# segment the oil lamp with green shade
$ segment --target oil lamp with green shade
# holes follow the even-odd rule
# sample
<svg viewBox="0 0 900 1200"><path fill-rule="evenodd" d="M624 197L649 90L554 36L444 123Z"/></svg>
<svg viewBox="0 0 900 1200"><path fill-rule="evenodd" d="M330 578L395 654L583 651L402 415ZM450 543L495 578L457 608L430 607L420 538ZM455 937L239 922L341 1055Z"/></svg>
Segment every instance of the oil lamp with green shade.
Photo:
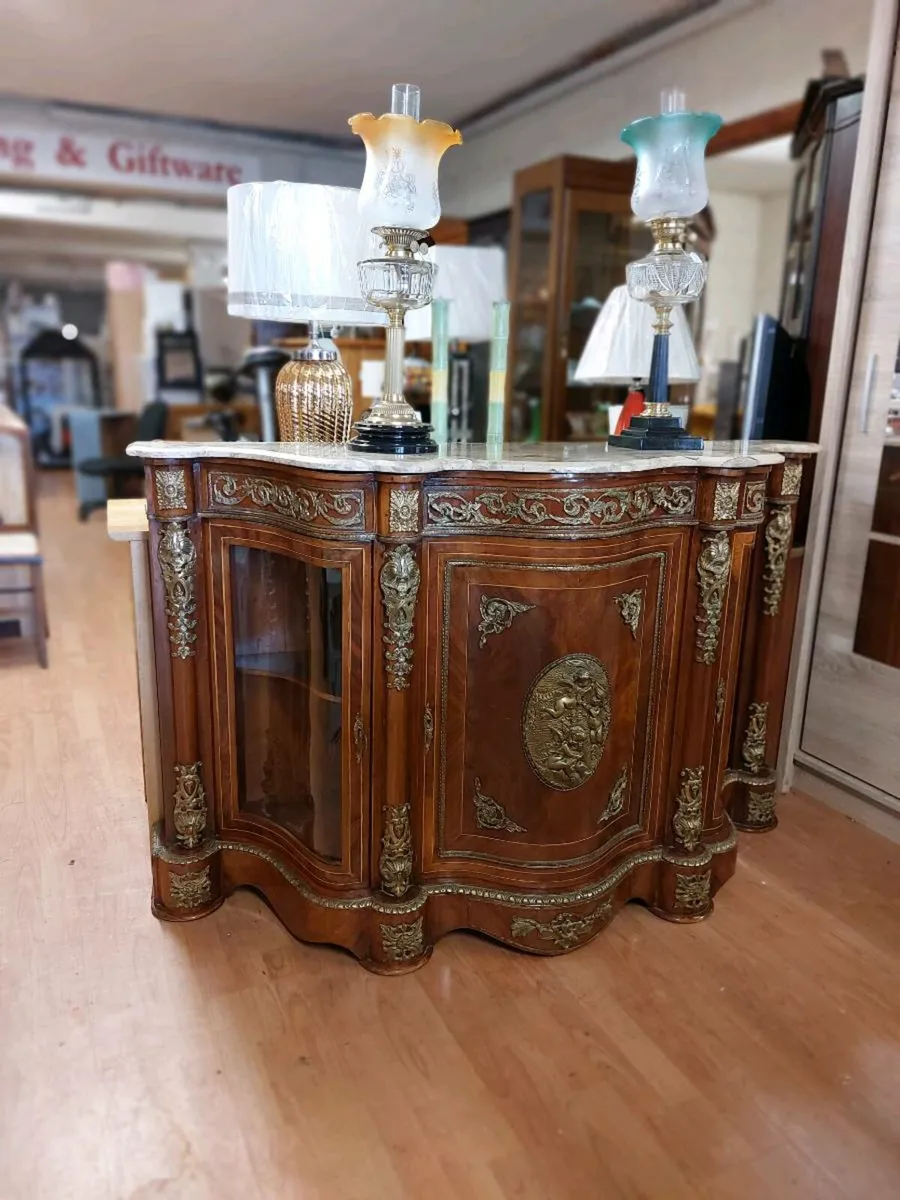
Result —
<svg viewBox="0 0 900 1200"><path fill-rule="evenodd" d="M668 408L668 355L672 308L699 299L707 278L707 263L698 252L684 248L688 220L706 206L709 198L704 159L706 145L722 124L719 115L686 110L684 93L673 89L663 93L661 114L634 121L622 131L621 139L633 148L638 160L631 208L650 228L655 242L650 254L626 266L627 291L633 298L648 303L655 311L654 337L645 412L632 418L629 428L609 439L610 446L642 450L689 450L702 448L702 439L689 436Z"/></svg>

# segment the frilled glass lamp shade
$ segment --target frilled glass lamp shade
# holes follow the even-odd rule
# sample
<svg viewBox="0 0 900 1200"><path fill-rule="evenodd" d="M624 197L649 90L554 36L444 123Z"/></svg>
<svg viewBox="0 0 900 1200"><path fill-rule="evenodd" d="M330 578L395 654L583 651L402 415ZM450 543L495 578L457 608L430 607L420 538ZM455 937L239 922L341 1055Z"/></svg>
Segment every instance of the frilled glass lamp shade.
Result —
<svg viewBox="0 0 900 1200"><path fill-rule="evenodd" d="M393 85L391 112L376 117L369 112L350 118L351 129L363 139L366 149L366 168L359 201L360 214L381 242L381 255L359 262L361 290L366 299L383 310L388 316L384 392L357 426L352 448L361 452L416 454L435 452L438 444L431 438L432 427L422 423L420 414L410 406L403 395L404 313L431 303L435 266L426 256L431 242L426 232L440 220L438 168L445 150L462 142L460 133L441 121L419 120L420 88L411 84Z"/></svg>
<svg viewBox="0 0 900 1200"><path fill-rule="evenodd" d="M707 278L707 265L702 256L684 246L688 219L705 207L709 199L704 160L706 144L721 126L721 118L713 114L687 111L682 91L664 92L659 116L641 118L624 129L620 138L633 148L638 161L631 205L635 214L649 225L654 236L654 247L646 257L628 264L626 271L627 288L631 298L649 304L656 316L646 415L633 418L628 430L610 439L610 445L624 448L661 450L702 448L702 439L688 436L668 410L669 346L673 310L700 297Z"/></svg>
<svg viewBox="0 0 900 1200"><path fill-rule="evenodd" d="M425 231L437 224L441 214L438 185L438 169L443 154L452 146L462 144L461 134L446 123L430 119L419 120L420 88L411 84L395 84L392 93L392 111L377 117L370 113L359 114L349 119L351 130L363 139L366 150L366 167L360 195L360 213L370 228L381 226L405 227Z"/></svg>
<svg viewBox="0 0 900 1200"><path fill-rule="evenodd" d="M644 117L633 122L622 131L621 140L633 149L637 158L635 185L632 194L632 209L639 218L648 223L659 218L687 218L699 212L708 204L709 195L705 172L705 150L708 142L721 126L722 118L712 113L683 111L684 93L669 93L664 101L670 108L653 117ZM671 110L676 104L681 110Z"/></svg>

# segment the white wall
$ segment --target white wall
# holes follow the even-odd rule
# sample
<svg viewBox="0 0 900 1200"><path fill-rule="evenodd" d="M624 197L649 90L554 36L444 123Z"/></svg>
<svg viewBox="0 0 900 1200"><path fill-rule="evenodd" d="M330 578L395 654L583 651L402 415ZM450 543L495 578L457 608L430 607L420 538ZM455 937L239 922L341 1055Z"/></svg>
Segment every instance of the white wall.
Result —
<svg viewBox="0 0 900 1200"><path fill-rule="evenodd" d="M710 257L708 282L706 287L704 331L701 343L704 365L713 365L723 359L735 359L740 340L749 332L754 313L758 259L760 250L760 223L761 199L754 195L726 192L714 192L709 198L716 225L716 236Z"/></svg>
<svg viewBox="0 0 900 1200"><path fill-rule="evenodd" d="M790 193L786 191L763 195L715 190L709 198L716 225L716 235L710 258L700 350L703 373L699 402L713 402L716 393L719 361L737 359L741 340L750 333L755 318L761 311L777 316L785 249Z"/></svg>
<svg viewBox="0 0 900 1200"><path fill-rule="evenodd" d="M778 316L782 279L782 269L784 264L791 193L788 189L760 197L759 238L760 252L756 277L754 304L755 310Z"/></svg>
<svg viewBox="0 0 900 1200"><path fill-rule="evenodd" d="M800 98L809 78L821 75L821 48L843 47L853 72L865 69L872 0L769 0L758 7L645 58L490 131L469 136L463 127L464 146L446 156L441 169L441 193L444 212L460 216L478 216L510 206L514 171L562 153L619 159L628 153L617 137L621 128L635 118L658 110L660 88L676 83L686 89L690 107L720 112L727 122Z"/></svg>

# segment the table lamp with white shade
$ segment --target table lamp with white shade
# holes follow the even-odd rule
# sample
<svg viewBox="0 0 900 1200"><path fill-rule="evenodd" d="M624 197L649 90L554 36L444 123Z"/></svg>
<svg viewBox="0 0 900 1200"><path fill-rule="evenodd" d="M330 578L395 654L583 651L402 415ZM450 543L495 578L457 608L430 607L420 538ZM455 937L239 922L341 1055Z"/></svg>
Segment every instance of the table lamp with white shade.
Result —
<svg viewBox="0 0 900 1200"><path fill-rule="evenodd" d="M623 284L613 290L599 312L575 371L574 382L588 384L624 385L631 388L613 432L617 434L627 427L632 417L644 410L644 396L637 386L649 378L655 334L655 314L649 306L631 297ZM681 308L673 308L669 338L668 382L681 384L694 383L700 379L699 366L687 321Z"/></svg>
<svg viewBox="0 0 900 1200"><path fill-rule="evenodd" d="M349 435L353 409L351 380L334 347L320 344L320 325L387 325L386 313L367 303L361 292L357 262L369 253L370 237L365 220L359 215L358 189L278 181L241 184L228 189L228 310L231 315L259 320L306 323L309 327L309 341L278 374L275 392L280 441L346 441Z"/></svg>

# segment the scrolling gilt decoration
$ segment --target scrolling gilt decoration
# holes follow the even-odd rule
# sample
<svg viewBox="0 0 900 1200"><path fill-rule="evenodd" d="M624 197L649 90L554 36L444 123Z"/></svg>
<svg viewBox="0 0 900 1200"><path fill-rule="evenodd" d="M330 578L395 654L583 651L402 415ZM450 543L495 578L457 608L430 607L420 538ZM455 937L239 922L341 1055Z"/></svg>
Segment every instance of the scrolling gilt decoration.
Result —
<svg viewBox="0 0 900 1200"><path fill-rule="evenodd" d="M659 516L684 517L693 515L695 503L695 488L687 483L571 491L513 491L505 489L485 490L471 497L459 492L431 492L427 500L427 517L430 525L453 528L478 528L511 526L554 527L563 529L600 528L637 523Z"/></svg>
<svg viewBox="0 0 900 1200"><path fill-rule="evenodd" d="M802 461L786 461L783 469L781 494L785 496L793 496L799 494L802 479L803 467Z"/></svg>
<svg viewBox="0 0 900 1200"><path fill-rule="evenodd" d="M434 719L432 710L430 704L426 702L423 718L423 725L424 747L426 752L430 750L433 741L434 733Z"/></svg>
<svg viewBox="0 0 900 1200"><path fill-rule="evenodd" d="M379 924L385 956L388 961L403 962L414 960L424 954L423 916L414 921L401 924Z"/></svg>
<svg viewBox="0 0 900 1200"><path fill-rule="evenodd" d="M357 764L361 763L366 749L368 740L363 719L361 713L357 713L353 725L353 736L356 760Z"/></svg>
<svg viewBox="0 0 900 1200"><path fill-rule="evenodd" d="M751 702L748 711L748 722L742 746L742 762L745 770L752 774L758 774L764 769L767 734L767 722L768 702Z"/></svg>
<svg viewBox="0 0 900 1200"><path fill-rule="evenodd" d="M419 493L415 490L403 490L395 488L390 490L389 509L389 530L391 534L417 532L419 524Z"/></svg>
<svg viewBox="0 0 900 1200"><path fill-rule="evenodd" d="M212 898L211 889L210 868L208 864L199 871L179 874L172 873L169 877L169 884L170 902L172 907L182 909L190 909L199 907L210 902Z"/></svg>
<svg viewBox="0 0 900 1200"><path fill-rule="evenodd" d="M685 768L681 771L679 792L676 798L676 811L673 821L673 829L677 840L687 851L694 851L701 845L702 825L702 791L704 767Z"/></svg>
<svg viewBox="0 0 900 1200"><path fill-rule="evenodd" d="M758 516L763 513L766 493L766 483L762 481L750 481L745 486L743 512L745 516Z"/></svg>
<svg viewBox="0 0 900 1200"><path fill-rule="evenodd" d="M775 819L775 790L773 788L764 792L750 794L747 799L745 825L761 828L767 828L773 824Z"/></svg>
<svg viewBox="0 0 900 1200"><path fill-rule="evenodd" d="M521 833L526 832L525 828L519 825L509 817L504 807L494 798L481 793L481 779L476 776L474 782L475 788L474 795L475 817L478 828L500 830L513 833Z"/></svg>
<svg viewBox="0 0 900 1200"><path fill-rule="evenodd" d="M158 469L155 474L155 486L157 505L158 509L168 509L183 510L187 508L187 497L185 473L180 469Z"/></svg>
<svg viewBox="0 0 900 1200"><path fill-rule="evenodd" d="M385 654L388 686L395 690L408 689L413 657L412 643L413 638L414 613L420 580L420 571L410 546L405 544L387 552L380 575L384 609L384 629L383 642L387 648Z"/></svg>
<svg viewBox="0 0 900 1200"><path fill-rule="evenodd" d="M763 613L768 616L774 616L778 614L784 589L786 572L792 536L792 515L790 506L778 506L766 526L765 533L765 565L763 575Z"/></svg>
<svg viewBox="0 0 900 1200"><path fill-rule="evenodd" d="M641 614L643 594L642 589L621 594L614 599L623 621L631 632L633 638L636 639L637 629Z"/></svg>
<svg viewBox="0 0 900 1200"><path fill-rule="evenodd" d="M598 826L621 814L624 809L627 797L629 778L629 769L626 764L621 770L615 781L611 790L605 807L597 821Z"/></svg>
<svg viewBox="0 0 900 1200"><path fill-rule="evenodd" d="M716 484L714 499L714 507L713 516L715 521L728 521L736 519L737 515L740 485L740 481L728 481L719 479Z"/></svg>
<svg viewBox="0 0 900 1200"><path fill-rule="evenodd" d="M707 912L710 904L711 882L711 871L708 870L699 874L676 873L674 897L676 910L685 914L694 915L699 915Z"/></svg>
<svg viewBox="0 0 900 1200"><path fill-rule="evenodd" d="M510 628L515 617L534 608L534 605L498 597L490 597L485 594L481 596L480 605L481 621L477 627L480 634L479 647L484 649L489 635L498 635Z"/></svg>
<svg viewBox="0 0 900 1200"><path fill-rule="evenodd" d="M725 597L731 565L731 551L727 532L721 531L703 538L697 565L699 595L697 612L695 618L698 627L696 637L697 661L710 666L716 661Z"/></svg>
<svg viewBox="0 0 900 1200"><path fill-rule="evenodd" d="M514 917L511 924L511 937L523 939L535 932L541 940L552 942L561 949L570 949L582 941L590 934L597 923L609 917L612 907L611 901L607 901L589 913L581 915L563 912L558 913L548 922L540 922L531 918Z"/></svg>
<svg viewBox="0 0 900 1200"><path fill-rule="evenodd" d="M236 476L212 471L209 476L210 497L212 504L234 509L242 505L273 512L298 524L310 526L321 522L335 529L365 529L365 492L360 489L330 492L279 483L263 477L251 476Z"/></svg>
<svg viewBox="0 0 900 1200"><path fill-rule="evenodd" d="M200 773L202 763L198 761L192 764L175 764L174 769L176 783L173 818L177 839L186 849L193 849L201 843L207 822L207 809L206 798Z"/></svg>
<svg viewBox="0 0 900 1200"><path fill-rule="evenodd" d="M188 533L185 521L174 520L161 523L161 534L157 555L164 587L169 636L172 657L184 660L193 656L197 622L196 617L195 571L197 557L196 550Z"/></svg>
<svg viewBox="0 0 900 1200"><path fill-rule="evenodd" d="M379 864L382 890L395 897L402 897L410 886L413 862L412 840L410 822L410 804L400 805L384 805L383 810L383 823L382 848Z"/></svg>
<svg viewBox="0 0 900 1200"><path fill-rule="evenodd" d="M592 655L579 653L557 659L542 670L533 681L525 702L522 719L522 737L527 758L536 775L548 787L561 791L571 790L584 784L594 774L605 747L611 722L611 694L608 676L604 665Z"/></svg>

